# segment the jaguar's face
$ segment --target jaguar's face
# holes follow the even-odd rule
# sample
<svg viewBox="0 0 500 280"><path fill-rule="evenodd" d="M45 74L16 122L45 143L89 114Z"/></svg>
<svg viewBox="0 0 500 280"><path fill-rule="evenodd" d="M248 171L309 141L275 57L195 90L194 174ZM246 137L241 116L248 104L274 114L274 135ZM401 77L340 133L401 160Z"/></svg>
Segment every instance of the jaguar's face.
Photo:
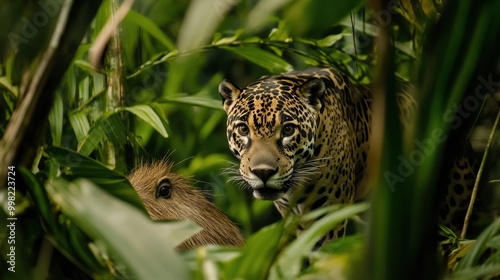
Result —
<svg viewBox="0 0 500 280"><path fill-rule="evenodd" d="M252 84L246 88L240 89L229 82L224 80L219 86L219 90L223 99L224 108L227 113L227 137L231 151L240 161L239 172L246 186L252 189L254 197L258 199L273 200L280 198L286 192L304 181L308 174L308 169L306 163L314 154L318 116L325 87L321 79L313 79L306 81L296 81L281 79L265 79Z"/></svg>

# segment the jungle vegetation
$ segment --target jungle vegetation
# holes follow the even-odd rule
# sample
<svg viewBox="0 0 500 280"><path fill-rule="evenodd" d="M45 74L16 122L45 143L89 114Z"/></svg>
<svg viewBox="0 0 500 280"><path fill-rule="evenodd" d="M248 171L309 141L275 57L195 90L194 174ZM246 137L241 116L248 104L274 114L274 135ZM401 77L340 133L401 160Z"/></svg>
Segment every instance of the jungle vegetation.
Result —
<svg viewBox="0 0 500 280"><path fill-rule="evenodd" d="M0 33L0 220L15 224L14 230L6 226L0 227L1 279L482 279L492 279L500 275L500 220L495 216L500 206L500 172L498 127L500 66L500 0L429 1L209 0L178 1L168 0L116 1L1 0L0 7L1 28ZM224 77L243 87L262 76L315 66L328 64L343 71L353 83L374 84L377 108L373 112L380 129L371 156L373 193L367 201L319 210L300 220L324 216L299 238L291 238L298 217L280 218L271 202L251 199L251 194L230 182L222 170L237 161L228 150L225 132L225 116L216 87ZM211 246L177 254L173 247L181 241L171 236L191 236L197 227L189 222L152 223L125 175L142 161L167 158L176 163L177 172L193 179L197 188L203 189L217 206L242 228L248 243L243 249ZM438 237L436 202L442 195L443 175L441 170L460 142L471 141L481 167L478 179L478 197L489 214L469 220L462 236L442 227ZM420 104L411 139L405 138L398 123L394 87L395 78L415 83ZM434 130L440 129L448 136L406 174L397 173L402 160L418 149L414 140L432 139ZM353 222L353 233L318 251L310 251L317 239L333 225L349 217ZM387 181L386 173L398 174L403 180Z"/></svg>

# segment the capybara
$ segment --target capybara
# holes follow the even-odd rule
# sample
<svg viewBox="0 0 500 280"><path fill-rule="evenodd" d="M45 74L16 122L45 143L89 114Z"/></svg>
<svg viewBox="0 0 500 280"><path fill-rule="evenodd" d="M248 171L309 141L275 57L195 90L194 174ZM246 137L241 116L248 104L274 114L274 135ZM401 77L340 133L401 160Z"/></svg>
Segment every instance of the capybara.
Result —
<svg viewBox="0 0 500 280"><path fill-rule="evenodd" d="M131 183L137 192L150 216L154 220L180 220L185 219L192 220L204 229L181 244L177 246L177 250L182 251L196 247L210 244L229 245L240 247L244 246L244 238L239 228L198 190L194 188L189 184L187 179L178 174L173 172L171 163L164 161L155 161L151 163L144 163L135 168L128 177Z"/></svg>

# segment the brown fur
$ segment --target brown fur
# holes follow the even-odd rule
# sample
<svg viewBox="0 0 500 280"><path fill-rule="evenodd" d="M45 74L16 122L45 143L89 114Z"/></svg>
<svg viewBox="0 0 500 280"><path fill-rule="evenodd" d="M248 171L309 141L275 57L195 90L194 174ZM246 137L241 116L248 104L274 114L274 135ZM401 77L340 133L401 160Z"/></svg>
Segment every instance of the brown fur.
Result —
<svg viewBox="0 0 500 280"><path fill-rule="evenodd" d="M244 239L238 227L232 222L212 203L206 199L200 191L190 186L185 178L172 171L172 164L162 161L157 161L150 164L143 164L138 166L129 176L129 180L134 187L144 204L146 209L153 220L174 220L189 219L201 226L204 229L190 238L176 248L181 251L209 244L231 245L240 247L244 245ZM165 179L170 180L171 190L171 195L169 198L157 197L156 192L158 185Z"/></svg>

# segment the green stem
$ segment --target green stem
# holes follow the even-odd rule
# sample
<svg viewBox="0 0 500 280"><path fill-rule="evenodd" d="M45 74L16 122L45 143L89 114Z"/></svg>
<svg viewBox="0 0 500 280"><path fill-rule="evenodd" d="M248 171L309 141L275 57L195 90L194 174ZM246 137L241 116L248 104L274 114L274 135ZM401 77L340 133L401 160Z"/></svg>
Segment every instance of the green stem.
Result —
<svg viewBox="0 0 500 280"><path fill-rule="evenodd" d="M468 228L468 226L473 209L474 203L476 198L480 180L484 169L489 152L491 146L497 129L500 118L500 110L499 110L491 132L488 140L478 172L476 178L473 190L467 211L464 222L463 228L461 234L461 238L464 239Z"/></svg>

